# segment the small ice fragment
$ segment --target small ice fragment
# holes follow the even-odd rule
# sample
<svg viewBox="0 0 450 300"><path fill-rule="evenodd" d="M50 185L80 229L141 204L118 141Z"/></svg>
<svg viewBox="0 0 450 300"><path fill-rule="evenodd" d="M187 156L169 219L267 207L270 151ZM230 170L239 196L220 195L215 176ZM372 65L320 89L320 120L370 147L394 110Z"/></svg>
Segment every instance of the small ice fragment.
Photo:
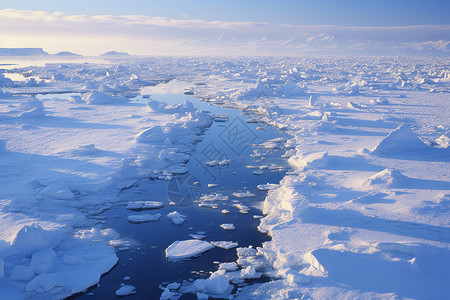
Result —
<svg viewBox="0 0 450 300"><path fill-rule="evenodd" d="M253 218L255 219L259 219L263 218L263 216L259 215L254 215Z"/></svg>
<svg viewBox="0 0 450 300"><path fill-rule="evenodd" d="M228 223L224 223L226 224L222 224L219 226L225 230L235 230L235 228L234 224Z"/></svg>
<svg viewBox="0 0 450 300"><path fill-rule="evenodd" d="M197 205L200 207L203 207L217 209L218 207L218 205L214 203L211 203L201 202Z"/></svg>
<svg viewBox="0 0 450 300"><path fill-rule="evenodd" d="M256 195L254 194L249 191L244 191L246 192L234 192L232 195L239 198L252 197Z"/></svg>
<svg viewBox="0 0 450 300"><path fill-rule="evenodd" d="M212 194L200 196L200 200L205 201L226 201L228 200L228 196L226 196L220 193L214 193Z"/></svg>
<svg viewBox="0 0 450 300"><path fill-rule="evenodd" d="M129 215L128 217L128 221L131 223L142 223L158 221L161 217L161 214L159 213L155 214L151 214L133 215Z"/></svg>
<svg viewBox="0 0 450 300"><path fill-rule="evenodd" d="M175 292L171 292L167 287L163 292L160 297L160 300L170 300L179 299L182 295L182 294Z"/></svg>
<svg viewBox="0 0 450 300"><path fill-rule="evenodd" d="M198 239L199 240L204 239L208 236L201 234L190 234L188 235L194 239Z"/></svg>
<svg viewBox="0 0 450 300"><path fill-rule="evenodd" d="M219 248L221 248L227 250L234 248L238 246L238 243L229 241L211 241L211 244Z"/></svg>
<svg viewBox="0 0 450 300"><path fill-rule="evenodd" d="M210 167L213 167L219 164L220 163L216 160L211 160L213 161L209 161L205 162L206 165Z"/></svg>
<svg viewBox="0 0 450 300"><path fill-rule="evenodd" d="M198 255L210 249L214 248L214 246L208 242L194 239L189 240L176 241L171 244L165 251L167 259L173 261L185 259Z"/></svg>
<svg viewBox="0 0 450 300"><path fill-rule="evenodd" d="M153 201L129 201L126 208L130 210L140 210L153 209L157 209L162 207L165 205L161 202Z"/></svg>
<svg viewBox="0 0 450 300"><path fill-rule="evenodd" d="M212 184L208 184L208 188L218 187L219 185L214 183Z"/></svg>
<svg viewBox="0 0 450 300"><path fill-rule="evenodd" d="M245 205L241 203L235 203L234 205L233 203L233 207L235 207L239 209L241 211L248 211L251 209Z"/></svg>
<svg viewBox="0 0 450 300"><path fill-rule="evenodd" d="M264 173L264 171L260 170L255 170L251 172L255 175L263 175Z"/></svg>
<svg viewBox="0 0 450 300"><path fill-rule="evenodd" d="M169 290L177 290L181 285L181 284L177 282L175 282L168 284L167 287Z"/></svg>
<svg viewBox="0 0 450 300"><path fill-rule="evenodd" d="M225 209L221 210L221 213L224 214L228 214L229 212L229 210Z"/></svg>
<svg viewBox="0 0 450 300"><path fill-rule="evenodd" d="M130 276L126 276L122 279L126 281L131 279L131 277Z"/></svg>
<svg viewBox="0 0 450 300"><path fill-rule="evenodd" d="M186 220L186 216L184 215L182 215L176 211L174 211L170 213L166 216L176 225L181 225Z"/></svg>
<svg viewBox="0 0 450 300"><path fill-rule="evenodd" d="M136 293L136 288L134 286L128 285L123 285L115 292L117 296L124 296L131 295Z"/></svg>
<svg viewBox="0 0 450 300"><path fill-rule="evenodd" d="M197 300L208 300L209 298L210 297L206 294L201 292L197 292L196 294L197 298Z"/></svg>
<svg viewBox="0 0 450 300"><path fill-rule="evenodd" d="M227 159L220 161L217 163L221 166L226 166L231 164L231 160Z"/></svg>
<svg viewBox="0 0 450 300"><path fill-rule="evenodd" d="M268 184L261 184L257 186L258 189L262 191L266 191L271 190L277 188L278 188L279 185L275 184L271 184L267 183Z"/></svg>

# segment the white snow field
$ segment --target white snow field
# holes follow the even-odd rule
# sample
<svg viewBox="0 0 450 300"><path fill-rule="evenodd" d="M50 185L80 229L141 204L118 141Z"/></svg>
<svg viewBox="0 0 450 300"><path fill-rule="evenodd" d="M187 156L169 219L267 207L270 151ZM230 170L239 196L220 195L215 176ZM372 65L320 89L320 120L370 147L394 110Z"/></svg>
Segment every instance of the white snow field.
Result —
<svg viewBox="0 0 450 300"><path fill-rule="evenodd" d="M117 191L134 184L139 178L150 177L163 180L187 172L186 165L202 130L211 124L212 118L189 103L170 105L149 99L147 104L131 100L146 86L173 79L185 82L191 93L205 101L244 111L254 123L269 124L289 133L292 139L272 139L261 146L267 149L285 149L292 169L281 182L263 182L249 189L267 191L259 230L268 234L272 240L250 248L236 248L237 262L223 262L209 278L186 281L172 289L167 287L159 296L163 299L174 299L184 293L194 293L201 299L211 296L246 299L448 299L450 270L450 60L446 58L325 58L244 58L129 57L96 63L58 63L4 70L0 82L0 299L61 299L96 284L102 275L118 263L112 242L119 237L115 231L104 227L96 215L118 203ZM166 251L167 258L175 260L190 258L214 247L210 242L194 239L174 242ZM134 214L142 221L155 203L128 203ZM245 201L254 194L235 190L234 196L243 202L233 205L243 213L250 212ZM203 197L201 205L211 205L234 195L210 194ZM243 281L259 278L263 273L272 280L252 285ZM169 217L175 224L182 224L185 218L174 211ZM277 166L257 166L257 175ZM126 286L119 292L134 292L133 287ZM222 241L215 246L236 246ZM22 74L22 81L8 79ZM232 229L232 223L222 228Z"/></svg>

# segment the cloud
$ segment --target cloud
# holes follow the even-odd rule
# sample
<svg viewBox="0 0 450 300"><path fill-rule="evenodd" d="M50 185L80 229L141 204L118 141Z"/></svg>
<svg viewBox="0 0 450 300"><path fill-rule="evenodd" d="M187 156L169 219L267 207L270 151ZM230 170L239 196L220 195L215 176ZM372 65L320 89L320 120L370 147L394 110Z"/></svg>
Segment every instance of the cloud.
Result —
<svg viewBox="0 0 450 300"><path fill-rule="evenodd" d="M404 55L449 55L449 47L450 25L379 26L350 26L316 25L307 26L293 25L279 25L266 23L244 22L209 21L194 19L170 19L163 17L153 17L142 15L124 15L120 16L106 15L67 15L60 12L49 13L42 11L34 11L10 9L2 9L0 13L0 47L41 47L51 52L66 50L77 51L83 54L94 55L111 49L145 55L314 55Z"/></svg>

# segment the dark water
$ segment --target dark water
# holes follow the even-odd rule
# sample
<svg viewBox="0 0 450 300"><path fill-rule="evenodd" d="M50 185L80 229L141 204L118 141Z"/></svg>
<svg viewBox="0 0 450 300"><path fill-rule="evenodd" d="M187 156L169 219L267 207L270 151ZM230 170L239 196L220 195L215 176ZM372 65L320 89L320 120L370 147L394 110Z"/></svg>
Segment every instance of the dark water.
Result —
<svg viewBox="0 0 450 300"><path fill-rule="evenodd" d="M209 273L217 270L217 265L213 262L231 262L237 259L236 251L215 248L195 258L178 262L167 262L164 251L173 241L190 239L189 234L203 231L207 236L206 241L237 241L240 247L259 246L270 238L257 230L260 221L252 216L261 214L260 208L267 192L258 191L256 185L266 183L278 183L284 176L287 163L281 156L285 150L270 150L257 146L267 140L280 137L286 134L271 127L246 123L248 117L235 110L209 105L195 98L181 94L165 94L153 95L152 99L173 103L178 103L187 100L194 102L195 106L215 114L228 114L229 122L215 122L204 134L203 140L197 145L196 150L187 166L189 173L178 176L169 181L144 179L131 188L121 191L120 196L124 203L114 207L105 213L106 219L105 227L114 229L120 234L121 238L132 241L128 250L116 252L120 261L111 271L103 276L98 287L92 287L85 292L72 298L81 299L108 299L116 297L115 292L123 283L135 286L137 293L126 299L158 299L163 291L158 287L161 283L180 282L190 279L207 278ZM149 200L164 202L164 208L137 213L161 213L162 217L160 221L141 224L130 224L127 220L127 215L136 213L125 209L126 201ZM217 201L219 209L201 208L194 202L200 194L215 192L230 196L228 201ZM281 165L281 169L265 170L263 175L254 175L247 165ZM170 212L175 210L186 216L188 220L179 226L175 225L165 216ZM231 165L220 167L206 167L205 162L213 159L231 159ZM257 196L248 198L235 198L231 194L240 190L249 190ZM235 200L251 208L248 214L242 214L232 205ZM224 230L218 226L224 223L233 223L237 228L233 231ZM196 295L183 295L182 299L196 299ZM207 188L208 183L217 183L219 187ZM227 209L231 212L227 216L221 213L221 209ZM176 206L169 205L169 200L176 202ZM130 280L122 280L126 276L131 276ZM149 101L146 99L137 99L137 101Z"/></svg>

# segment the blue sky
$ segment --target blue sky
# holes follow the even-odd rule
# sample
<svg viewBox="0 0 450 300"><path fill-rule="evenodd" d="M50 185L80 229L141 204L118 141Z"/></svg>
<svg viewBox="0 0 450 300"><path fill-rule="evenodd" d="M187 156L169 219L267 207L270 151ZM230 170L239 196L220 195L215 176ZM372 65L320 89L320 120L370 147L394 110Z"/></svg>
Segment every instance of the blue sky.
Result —
<svg viewBox="0 0 450 300"><path fill-rule="evenodd" d="M267 22L277 24L314 25L354 25L359 26L370 25L374 26L407 25L450 24L450 0L306 0L225 0L221 1L205 0L97 0L59 1L51 0L21 0L19 1L1 1L2 8L11 8L33 10L43 10L49 12L59 11L69 14L86 14L90 15L103 14L121 15L126 14L143 14L155 17L164 17L176 19L183 18L189 18L206 20Z"/></svg>
<svg viewBox="0 0 450 300"><path fill-rule="evenodd" d="M156 1L142 0L92 0L60 1L40 0L0 1L0 47L41 47L50 52L70 50L88 55L95 55L112 49L137 54L203 55L212 53L220 55L422 55L450 56L450 0L388 0L371 1L367 0L272 0L240 0L217 1L209 0L160 0Z"/></svg>

